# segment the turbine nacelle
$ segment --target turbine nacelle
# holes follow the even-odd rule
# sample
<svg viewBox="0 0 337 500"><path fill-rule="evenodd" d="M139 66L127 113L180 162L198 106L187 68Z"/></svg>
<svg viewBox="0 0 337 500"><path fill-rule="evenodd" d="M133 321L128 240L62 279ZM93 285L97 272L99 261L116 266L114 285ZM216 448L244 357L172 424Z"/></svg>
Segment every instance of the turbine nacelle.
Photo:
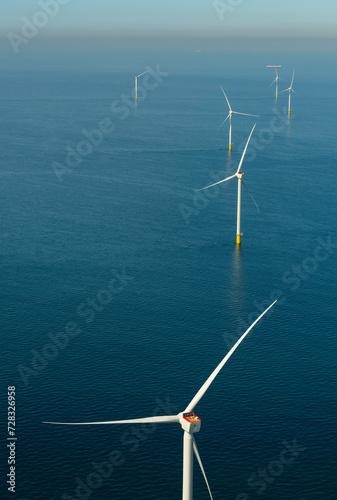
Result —
<svg viewBox="0 0 337 500"><path fill-rule="evenodd" d="M192 411L190 412L185 412L180 414L180 418L179 421L181 425L182 429L190 434L193 434L200 431L201 425L201 419Z"/></svg>
<svg viewBox="0 0 337 500"><path fill-rule="evenodd" d="M245 173L243 172L239 172L235 175L240 179L242 179L244 177Z"/></svg>

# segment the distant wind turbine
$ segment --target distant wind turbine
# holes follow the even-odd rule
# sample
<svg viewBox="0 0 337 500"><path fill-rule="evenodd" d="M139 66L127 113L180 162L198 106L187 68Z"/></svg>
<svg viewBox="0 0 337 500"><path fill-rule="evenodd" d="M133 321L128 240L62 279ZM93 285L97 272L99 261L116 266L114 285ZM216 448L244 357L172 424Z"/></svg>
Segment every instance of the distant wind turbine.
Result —
<svg viewBox="0 0 337 500"><path fill-rule="evenodd" d="M228 115L221 125L219 129L220 130L229 117L229 151L233 150L232 149L232 114L235 114L249 116L257 116L259 115L255 115L237 112L232 110L229 101L225 92L221 85L220 87L226 99L229 109L229 113Z"/></svg>
<svg viewBox="0 0 337 500"><path fill-rule="evenodd" d="M274 81L270 84L268 88L270 88L275 82L276 84L276 95L275 97L277 100L278 96L278 81L281 79L278 74L277 68L278 67L274 66L276 74L276 77Z"/></svg>
<svg viewBox="0 0 337 500"><path fill-rule="evenodd" d="M143 423L179 423L184 431L183 460L183 479L182 500L193 500L193 451L196 456L207 486L211 500L213 500L212 494L210 489L193 434L200 431L201 424L201 420L193 411L197 404L205 394L211 384L225 364L240 344L256 324L277 301L274 301L250 326L246 331L239 339L226 355L208 378L187 406L184 411L172 416L159 416L113 421L75 423L53 422L42 422L47 424L68 425L93 425L116 424Z"/></svg>
<svg viewBox="0 0 337 500"><path fill-rule="evenodd" d="M135 80L135 99L138 99L138 93L137 95L138 87L138 83L137 81L139 77L148 72L148 70L136 76L134 76Z"/></svg>
<svg viewBox="0 0 337 500"><path fill-rule="evenodd" d="M291 111L291 94L292 92L296 93L295 92L292 87L293 86L294 76L294 71L293 69L293 73L291 82L290 87L282 91L281 93L288 91L289 92L288 109L288 115L290 115Z"/></svg>
<svg viewBox="0 0 337 500"><path fill-rule="evenodd" d="M258 205L247 187L243 181L244 173L240 171L246 152L247 148L253 132L255 128L256 124L255 124L252 129L248 139L240 161L239 165L235 174L213 184L197 190L198 191L204 190L216 185L227 181L233 178L238 177L238 189L237 212L237 224L236 241L237 245L241 245L241 235L242 237L241 228L241 183L242 183L252 198L258 211L259 211Z"/></svg>

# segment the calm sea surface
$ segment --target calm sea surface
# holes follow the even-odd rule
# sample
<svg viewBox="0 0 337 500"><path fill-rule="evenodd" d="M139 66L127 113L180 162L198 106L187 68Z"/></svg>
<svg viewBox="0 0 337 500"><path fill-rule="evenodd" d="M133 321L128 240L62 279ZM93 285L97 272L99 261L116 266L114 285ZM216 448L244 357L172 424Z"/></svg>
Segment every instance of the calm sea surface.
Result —
<svg viewBox="0 0 337 500"><path fill-rule="evenodd" d="M267 89L275 75L264 67L275 60L257 53L256 59L241 54L240 63L226 56L191 52L188 58L144 58L132 67L110 71L32 70L3 72L0 94L1 192L1 374L4 403L8 386L16 386L16 441L17 500L93 499L98 500L169 500L181 498L182 432L178 425L65 427L42 425L43 420L72 421L111 420L181 412L240 334L276 297L280 300L262 322L257 325L230 360L195 410L203 421L197 443L215 499L332 500L337 498L336 461L336 388L337 382L336 299L337 243L336 198L337 173L336 164L336 71L328 57L315 56L315 66L298 54L282 55L280 91L290 85L293 66L296 70L291 118L286 115L287 93L275 101L274 88ZM245 182L260 208L258 213L247 191L242 192L242 249L235 248L237 181L233 180L209 191L193 191L235 173L244 145L256 120L256 127L244 162ZM233 151L228 154L228 122L217 132L229 109L219 86L223 85L234 111L256 114L260 117L233 116ZM139 80L139 99L135 107L131 72L154 71L158 62L164 75ZM206 486L195 463L195 500L208 499ZM3 428L2 460L8 473L6 441L7 429ZM12 498L2 476L3 498Z"/></svg>

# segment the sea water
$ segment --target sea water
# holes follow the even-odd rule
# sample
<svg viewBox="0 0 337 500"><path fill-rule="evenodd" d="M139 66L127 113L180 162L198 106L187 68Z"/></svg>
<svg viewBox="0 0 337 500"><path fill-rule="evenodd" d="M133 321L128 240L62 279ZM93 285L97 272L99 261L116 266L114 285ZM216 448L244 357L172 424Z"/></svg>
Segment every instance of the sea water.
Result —
<svg viewBox="0 0 337 500"><path fill-rule="evenodd" d="M180 499L182 476L182 432L178 424L68 427L45 425L43 421L90 422L179 413L183 410L218 363L251 322L277 297L279 302L253 330L220 373L194 411L203 421L197 444L215 498L241 500L258 498L307 500L336 498L336 254L336 73L328 54L315 54L315 68L310 67L313 55L281 54L280 90L288 87L295 67L291 114L287 115L288 93L280 93L276 102L274 87L267 89L276 75L264 66L275 63L272 53L206 54L192 51L188 55L144 53L141 59L117 57L112 62L105 53L101 68L83 60L81 68L7 68L1 79L1 292L2 296L1 335L3 399L8 385L16 388L16 497L21 500L92 499ZM235 247L237 184L236 178L208 191L194 191L235 173L253 123L257 123L241 171L246 173L244 180L259 207L259 213L245 188L242 193L242 248ZM259 117L233 115L233 150L228 152L228 121L218 130L229 110L219 85L223 86L233 110ZM206 486L196 463L194 477L195 499L208 499ZM139 98L135 104L133 74L148 70L148 80L138 80Z"/></svg>

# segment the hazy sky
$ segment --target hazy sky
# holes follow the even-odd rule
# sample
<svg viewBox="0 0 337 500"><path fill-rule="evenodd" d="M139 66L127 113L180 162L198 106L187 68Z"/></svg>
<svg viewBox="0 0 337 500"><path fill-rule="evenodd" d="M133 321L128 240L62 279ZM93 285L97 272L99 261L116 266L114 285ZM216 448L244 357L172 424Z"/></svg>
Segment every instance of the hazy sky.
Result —
<svg viewBox="0 0 337 500"><path fill-rule="evenodd" d="M266 36L274 38L314 38L336 39L337 0L331 0L11 0L0 0L0 34L3 42L7 41L7 35L10 31L20 34L24 23L23 18L40 20L37 14L41 10L41 6L48 3L56 5L58 12L54 15L49 15L48 22L39 29L39 39L58 36L66 39L77 37L88 40L109 36L114 37L136 37L138 47L147 42L144 37L151 36L166 43L168 39L175 39L175 46L189 38L194 39L202 45L202 41L208 37L245 37L262 38Z"/></svg>

